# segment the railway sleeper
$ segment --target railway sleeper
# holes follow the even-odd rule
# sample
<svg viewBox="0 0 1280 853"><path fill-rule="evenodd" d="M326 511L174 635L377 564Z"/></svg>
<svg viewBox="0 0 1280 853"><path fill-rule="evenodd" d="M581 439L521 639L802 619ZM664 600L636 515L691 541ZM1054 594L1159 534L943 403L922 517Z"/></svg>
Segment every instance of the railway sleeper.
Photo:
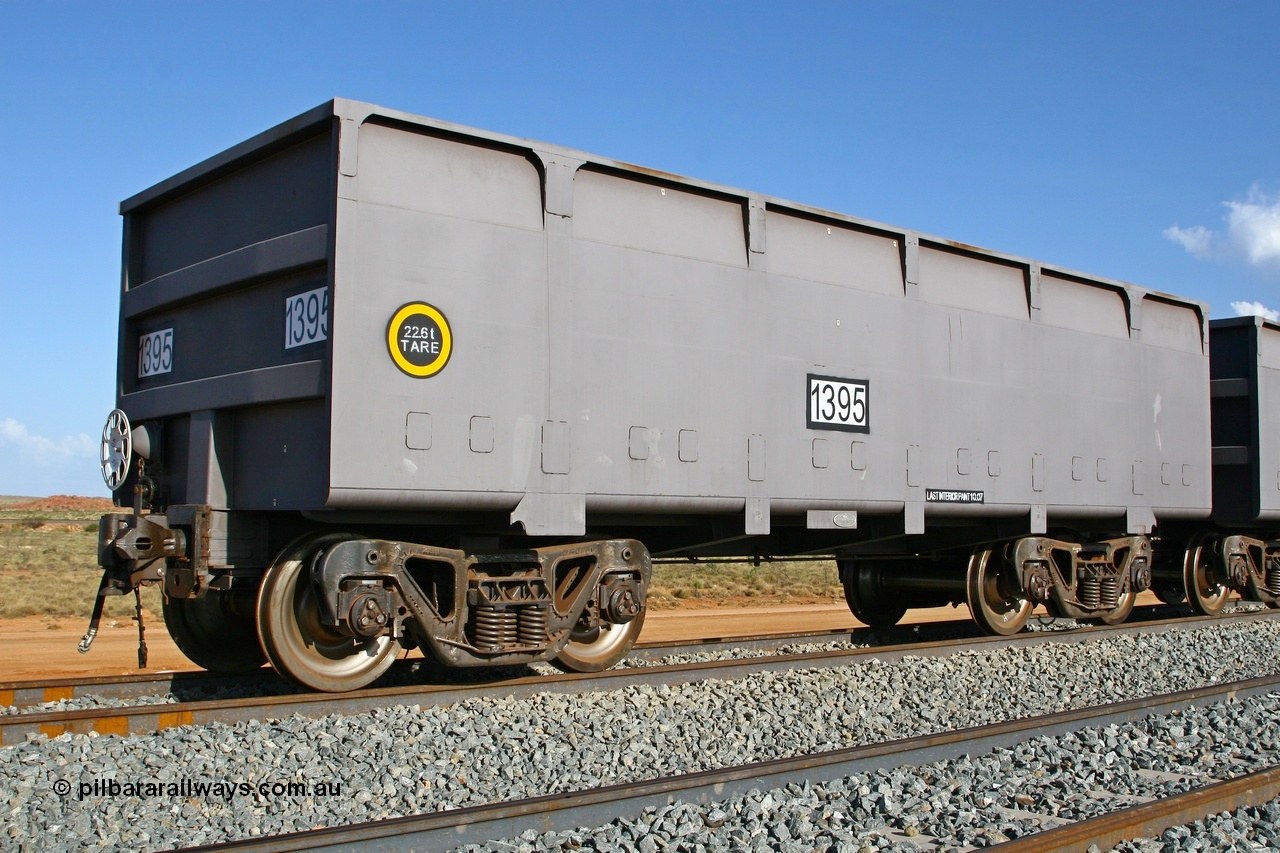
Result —
<svg viewBox="0 0 1280 853"><path fill-rule="evenodd" d="M1150 588L1152 580L1150 541L1144 536L1129 536L1092 543L1067 542L1044 537L1028 537L1018 540L1012 549L1013 563L1017 570L1011 577L1020 583L1021 592L1033 602L1047 604L1059 615L1073 618L1122 621L1129 613L1134 595Z"/></svg>

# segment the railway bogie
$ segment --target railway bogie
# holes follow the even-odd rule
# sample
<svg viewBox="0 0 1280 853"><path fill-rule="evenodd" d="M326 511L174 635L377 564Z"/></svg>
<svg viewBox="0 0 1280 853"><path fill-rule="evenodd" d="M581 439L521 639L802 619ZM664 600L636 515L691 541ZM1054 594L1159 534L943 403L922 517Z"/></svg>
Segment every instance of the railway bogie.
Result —
<svg viewBox="0 0 1280 853"><path fill-rule="evenodd" d="M402 648L422 645L433 659L453 667L498 666L550 660L572 670L593 671L615 664L630 647L643 622L644 598L651 572L650 558L641 543L628 540L608 540L479 555L431 546L329 533L305 536L288 546L267 571L258 599L257 630L266 656L275 668L308 687L328 691L350 690L372 682L388 668Z"/></svg>
<svg viewBox="0 0 1280 853"><path fill-rule="evenodd" d="M1270 601L1280 588L1266 524L1280 516L1280 493L1253 497L1256 511L1235 529L1218 511L1223 464L1242 454L1255 487L1280 466L1258 430L1235 451L1218 446L1227 406L1266 405L1272 379L1212 373L1207 305L1113 280L532 141L494 134L336 99L126 200L117 403L103 436L103 474L123 511L104 517L99 544L106 594L162 583L169 627L202 666L249 666L254 634L264 657L295 680L320 690L346 690L376 678L402 648L415 647L450 667L548 660L574 671L609 667L625 656L644 622L651 552L666 557L833 555L851 611L874 627L896 623L910 607L963 601L989 633L1020 631L1037 602L1078 618L1120 622L1147 586L1209 612L1227 587Z"/></svg>

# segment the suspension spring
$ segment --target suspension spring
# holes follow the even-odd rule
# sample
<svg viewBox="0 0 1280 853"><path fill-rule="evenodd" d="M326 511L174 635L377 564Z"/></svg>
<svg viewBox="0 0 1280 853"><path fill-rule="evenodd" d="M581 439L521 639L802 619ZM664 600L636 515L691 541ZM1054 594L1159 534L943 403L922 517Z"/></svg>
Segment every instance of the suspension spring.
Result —
<svg viewBox="0 0 1280 853"><path fill-rule="evenodd" d="M1111 610L1115 609L1119 603L1119 593L1120 583L1118 578L1114 577L1107 577L1099 580L1099 596L1100 600L1099 605L1102 609Z"/></svg>
<svg viewBox="0 0 1280 853"><path fill-rule="evenodd" d="M1265 579L1265 585L1268 591L1275 595L1280 595L1280 558L1273 558L1268 561Z"/></svg>
<svg viewBox="0 0 1280 853"><path fill-rule="evenodd" d="M520 645L525 647L542 646L546 644L548 615L548 608L536 606L525 606L518 609L517 624L517 636Z"/></svg>
<svg viewBox="0 0 1280 853"><path fill-rule="evenodd" d="M473 641L476 647L490 651L497 651L508 646L516 645L518 636L517 615L513 610L494 607L490 605L478 605L474 608Z"/></svg>
<svg viewBox="0 0 1280 853"><path fill-rule="evenodd" d="M1101 600L1101 583L1098 578L1079 578L1077 584L1077 595L1080 602L1086 609L1099 609Z"/></svg>

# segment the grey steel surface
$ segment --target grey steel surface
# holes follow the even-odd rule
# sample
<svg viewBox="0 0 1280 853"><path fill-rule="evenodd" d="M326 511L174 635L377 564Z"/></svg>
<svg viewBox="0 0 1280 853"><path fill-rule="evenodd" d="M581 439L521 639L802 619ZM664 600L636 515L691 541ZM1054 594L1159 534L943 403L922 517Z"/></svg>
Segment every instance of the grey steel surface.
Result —
<svg viewBox="0 0 1280 853"><path fill-rule="evenodd" d="M1087 727L1122 724L1154 715L1272 693L1280 684L1280 677L1272 676L1148 698L1029 718L993 725L718 770L687 774L670 778L449 811L189 849L194 850L343 850L418 851L454 849L462 845L515 837L531 827L541 833L605 825L620 815L635 816L647 807L659 808L673 802L713 803L758 790L767 790L793 784L817 784L879 769L924 764L1013 746L1032 737L1053 737ZM1021 849L1037 849L1030 843Z"/></svg>
<svg viewBox="0 0 1280 853"><path fill-rule="evenodd" d="M1280 417L1280 324L1254 316L1211 321L1213 482L1214 520L1226 523L1280 520L1280 445L1273 426Z"/></svg>
<svg viewBox="0 0 1280 853"><path fill-rule="evenodd" d="M534 535L573 536L615 524L606 514L722 517L727 536L770 533L781 519L814 529L851 528L852 513L890 516L898 533L926 534L946 517L1010 518L1025 532L1043 532L1057 520L1097 517L1120 532L1149 532L1156 519L1204 518L1211 508L1206 306L1135 286L545 144L480 131L345 100L334 100L124 202L126 253L118 402L133 421L174 416L171 432L195 429L185 414L210 410L219 427L190 445L201 450L171 474L170 503L210 503L243 510L493 511ZM453 354L435 375L415 378L392 361L387 325L402 305L425 302L447 318ZM810 427L810 377L829 377L865 388L866 431ZM284 346L287 298L320 286L330 294L327 337L300 347ZM173 328L173 370L138 379L138 338Z"/></svg>

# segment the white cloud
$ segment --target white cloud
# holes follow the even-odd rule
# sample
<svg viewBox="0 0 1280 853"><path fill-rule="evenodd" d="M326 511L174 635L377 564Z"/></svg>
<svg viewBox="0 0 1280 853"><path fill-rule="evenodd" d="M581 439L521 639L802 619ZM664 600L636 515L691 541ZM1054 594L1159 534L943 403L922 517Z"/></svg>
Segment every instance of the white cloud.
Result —
<svg viewBox="0 0 1280 853"><path fill-rule="evenodd" d="M0 445L10 445L16 447L19 457L41 466L52 465L74 460L96 461L98 454L98 442L84 434L69 436L56 440L31 434L24 425L11 418L0 419Z"/></svg>
<svg viewBox="0 0 1280 853"><path fill-rule="evenodd" d="M1241 258L1252 266L1280 270L1280 198L1271 199L1255 185L1249 191L1245 201L1227 201L1222 204L1227 210L1224 220L1226 234L1220 235L1207 227L1199 225L1183 228L1175 224L1162 232L1166 238L1180 245L1197 259L1223 256Z"/></svg>
<svg viewBox="0 0 1280 853"><path fill-rule="evenodd" d="M1262 303L1258 302L1235 301L1231 303L1231 307L1235 312L1236 316L1246 316L1257 315L1272 321L1280 321L1280 312L1265 307Z"/></svg>
<svg viewBox="0 0 1280 853"><path fill-rule="evenodd" d="M1270 200L1255 186L1250 191L1248 200L1244 202L1224 202L1228 209L1227 222L1232 241L1244 254L1251 264L1258 266L1280 266L1280 199Z"/></svg>
<svg viewBox="0 0 1280 853"><path fill-rule="evenodd" d="M1202 259L1209 257L1212 250L1213 236L1211 231L1203 226L1194 226L1184 229L1174 225L1161 232L1166 238L1179 244L1191 254L1196 257Z"/></svg>

